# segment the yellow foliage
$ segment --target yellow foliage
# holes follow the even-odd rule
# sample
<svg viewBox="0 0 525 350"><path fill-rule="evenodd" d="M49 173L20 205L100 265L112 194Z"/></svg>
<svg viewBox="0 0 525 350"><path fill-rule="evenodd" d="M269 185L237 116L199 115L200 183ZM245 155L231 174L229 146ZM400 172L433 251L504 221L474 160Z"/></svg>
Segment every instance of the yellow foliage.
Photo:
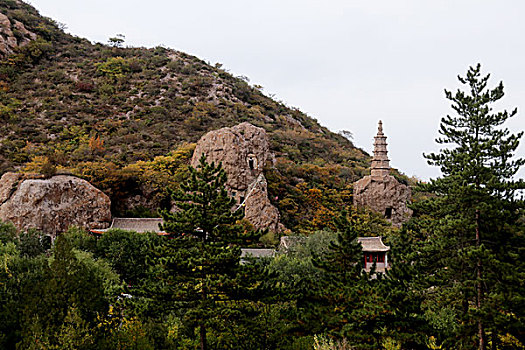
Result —
<svg viewBox="0 0 525 350"><path fill-rule="evenodd" d="M54 175L56 172L56 167L47 156L33 156L30 162L26 163L22 171L26 173L30 173L41 174L48 176Z"/></svg>
<svg viewBox="0 0 525 350"><path fill-rule="evenodd" d="M508 333L504 335L499 335L498 337L501 343L506 347L514 349L525 349L525 345L515 337Z"/></svg>
<svg viewBox="0 0 525 350"><path fill-rule="evenodd" d="M45 164L49 163L49 158L46 156L33 156L30 162L26 163L24 169L23 167L23 172L28 173L41 173L41 170Z"/></svg>
<svg viewBox="0 0 525 350"><path fill-rule="evenodd" d="M8 83L4 81L0 81L0 91L5 92L9 91L9 85Z"/></svg>
<svg viewBox="0 0 525 350"><path fill-rule="evenodd" d="M96 137L94 136L90 137L89 142L89 147L91 151L92 154L99 154L103 153L104 149L104 141L99 138L101 137L97 135Z"/></svg>
<svg viewBox="0 0 525 350"><path fill-rule="evenodd" d="M385 350L401 350L401 343L390 337L386 337L382 342L382 345Z"/></svg>
<svg viewBox="0 0 525 350"><path fill-rule="evenodd" d="M122 57L110 57L104 62L100 63L96 63L97 70L106 76L111 78L116 79L124 77L126 72L130 71L128 61Z"/></svg>
<svg viewBox="0 0 525 350"><path fill-rule="evenodd" d="M430 336L428 340L427 339L427 344L428 348L432 349L433 350L437 350L442 349L442 345L438 345L437 342L436 338L434 336Z"/></svg>
<svg viewBox="0 0 525 350"><path fill-rule="evenodd" d="M333 220L336 215L333 211L329 209L324 206L321 206L316 210L312 219L312 224L315 229L321 229L326 228L335 229L335 224L334 226Z"/></svg>
<svg viewBox="0 0 525 350"><path fill-rule="evenodd" d="M139 161L123 168L122 170L125 174L130 175L137 176L141 182L158 189L169 187L181 182L181 181L188 173L186 164L191 157L195 148L195 144L184 144L164 157L159 155L150 161Z"/></svg>

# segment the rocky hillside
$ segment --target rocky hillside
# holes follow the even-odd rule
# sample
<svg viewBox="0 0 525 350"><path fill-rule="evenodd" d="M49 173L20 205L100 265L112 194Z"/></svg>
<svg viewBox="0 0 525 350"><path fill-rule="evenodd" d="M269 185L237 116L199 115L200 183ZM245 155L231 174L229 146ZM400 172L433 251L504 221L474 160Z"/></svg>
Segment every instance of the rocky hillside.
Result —
<svg viewBox="0 0 525 350"><path fill-rule="evenodd" d="M184 171L178 168L190 160L193 144L208 131L245 122L264 128L270 137L270 148L276 157L275 167L266 169L269 193L289 228L298 226L303 217L330 215L331 209L349 202L339 193L368 171L369 157L345 138L324 128L314 119L269 98L242 78L233 76L218 65L213 66L191 55L161 47L151 48L124 48L116 39L112 45L93 44L87 40L65 34L53 20L40 16L34 8L18 0L2 0L0 4L0 159L0 173L11 170L51 173L59 172L72 173L88 179L111 196L117 215L131 208L138 214L139 208L151 209L165 200L160 189ZM166 162L178 165L166 167Z"/></svg>

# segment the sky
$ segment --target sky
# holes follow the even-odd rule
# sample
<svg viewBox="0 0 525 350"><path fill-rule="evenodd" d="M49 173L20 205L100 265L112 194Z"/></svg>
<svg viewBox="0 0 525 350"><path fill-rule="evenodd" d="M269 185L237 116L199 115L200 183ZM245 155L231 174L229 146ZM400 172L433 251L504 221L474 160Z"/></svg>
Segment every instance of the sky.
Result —
<svg viewBox="0 0 525 350"><path fill-rule="evenodd" d="M460 87L457 76L465 74L469 66L481 63L483 72L491 74L490 87L504 81L506 96L494 106L495 110L518 108L518 115L505 125L514 133L525 130L525 19L525 0L447 0L433 1L411 0L319 0L222 0L148 0L30 0L42 14L65 24L69 33L97 42L107 43L108 38L120 34L125 34L125 45L151 47L160 45L192 54L212 64L219 63L234 75L249 77L250 83L263 86L264 92L289 106L298 108L333 131L346 130L353 132L353 143L371 154L378 121L382 120L388 140L391 165L407 175L426 180L440 176L439 168L428 166L423 154L438 151L440 147L435 143L441 117L454 113L444 95L444 88L454 91ZM525 139L516 155L525 158ZM525 179L525 168L517 176Z"/></svg>

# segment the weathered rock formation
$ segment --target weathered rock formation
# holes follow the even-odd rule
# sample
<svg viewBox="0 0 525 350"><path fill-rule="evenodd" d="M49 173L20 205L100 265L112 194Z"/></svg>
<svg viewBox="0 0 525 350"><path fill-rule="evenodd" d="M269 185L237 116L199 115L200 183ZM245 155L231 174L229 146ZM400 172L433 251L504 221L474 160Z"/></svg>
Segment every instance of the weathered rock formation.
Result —
<svg viewBox="0 0 525 350"><path fill-rule="evenodd" d="M239 205L245 203L245 218L257 228L275 231L280 230L278 210L270 203L267 193L267 185L263 172L264 167L268 161L273 161L273 156L270 151L268 138L265 130L246 122L230 128L224 128L207 133L198 142L190 165L197 167L202 154L206 155L208 162L221 163L227 174L228 179L226 184L229 194L234 197Z"/></svg>
<svg viewBox="0 0 525 350"><path fill-rule="evenodd" d="M379 121L378 133L375 137L374 148L374 154L371 166L371 175L361 179L354 184L354 205L359 206L365 206L376 212L383 214L393 225L399 227L412 216L412 210L407 207L407 203L411 201L411 191L409 187L397 181L390 173L389 160L387 156L387 148L386 137L383 133L382 122Z"/></svg>
<svg viewBox="0 0 525 350"><path fill-rule="evenodd" d="M254 188L255 188L246 199L245 204L245 218L257 228L265 229L268 228L273 231L282 231L283 227L279 222L279 213L276 207L271 204L268 198L266 180L261 173L260 179L253 184Z"/></svg>
<svg viewBox="0 0 525 350"><path fill-rule="evenodd" d="M110 202L109 197L86 181L73 176L63 175L54 176L48 179L31 178L22 174L5 173L0 180L0 220L12 222L18 229L25 230L32 228L40 230L45 234L54 236L58 233L63 232L70 226L75 225L87 228L103 228L108 227L111 221Z"/></svg>
<svg viewBox="0 0 525 350"><path fill-rule="evenodd" d="M14 53L15 49L20 46L25 46L31 41L36 39L37 35L35 33L31 32L25 28L24 24L16 20L11 21L6 15L0 13L0 55L4 55L3 56Z"/></svg>

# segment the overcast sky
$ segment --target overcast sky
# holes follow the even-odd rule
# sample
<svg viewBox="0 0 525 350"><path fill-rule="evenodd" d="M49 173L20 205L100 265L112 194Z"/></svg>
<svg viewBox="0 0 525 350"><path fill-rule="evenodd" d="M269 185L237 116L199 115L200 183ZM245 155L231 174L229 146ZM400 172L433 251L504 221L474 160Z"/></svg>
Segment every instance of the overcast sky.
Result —
<svg viewBox="0 0 525 350"><path fill-rule="evenodd" d="M491 87L503 80L507 93L497 108L518 108L518 116L506 125L515 133L525 129L525 0L446 0L434 1L412 0L322 0L268 0L264 1L236 0L174 0L30 0L42 14L65 24L69 33L106 44L108 38L119 33L126 35L126 45L151 47L161 45L189 53L213 64L218 62L235 75L247 76L252 84L262 85L266 94L274 94L275 98L303 111L333 131L348 130L354 134L354 143L371 153L378 120L383 120L385 133L388 137L391 164L406 174L424 179L440 176L439 170L428 166L422 154L438 150L435 140L441 116L452 113L443 91L444 87L455 91L459 86L456 76L464 74L469 66L480 62L484 71L492 74ZM517 155L525 157L524 139ZM525 177L525 168L518 176Z"/></svg>

